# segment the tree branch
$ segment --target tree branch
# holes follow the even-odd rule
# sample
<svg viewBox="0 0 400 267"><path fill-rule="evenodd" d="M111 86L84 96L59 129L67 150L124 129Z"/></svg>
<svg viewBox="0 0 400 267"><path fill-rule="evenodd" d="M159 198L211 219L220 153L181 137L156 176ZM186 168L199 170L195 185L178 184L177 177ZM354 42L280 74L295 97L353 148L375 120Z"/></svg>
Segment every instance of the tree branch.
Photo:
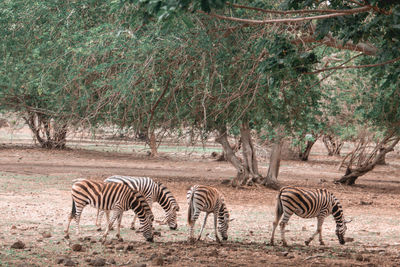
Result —
<svg viewBox="0 0 400 267"><path fill-rule="evenodd" d="M245 9L257 11L265 13L274 14L286 15L291 14L299 14L320 13L349 13L353 14L354 13L358 13L361 8L357 8L344 10L326 9L312 9L306 10L308 9L296 10L285 10L287 11L273 10L265 9L253 7L243 5L235 4L228 2L226 4L235 8ZM367 6L362 6L365 7Z"/></svg>
<svg viewBox="0 0 400 267"><path fill-rule="evenodd" d="M340 66L328 68L317 70L313 72L303 73L306 74L314 74L322 72L331 70L346 69L352 69L350 68L358 69L362 68L375 67L393 63L400 60L400 57L397 57L397 58L387 61L379 63L374 64L370 64L354 66Z"/></svg>
<svg viewBox="0 0 400 267"><path fill-rule="evenodd" d="M320 40L314 39L316 38L312 36L308 36L306 37L302 37L291 42L295 44L312 43L320 43L327 46L332 47L339 49L344 49L354 51L361 52L367 55L376 55L376 54L378 50L377 48L371 45L364 43L354 44L350 41L345 44L344 45L342 41L337 40L330 36L327 36Z"/></svg>
<svg viewBox="0 0 400 267"><path fill-rule="evenodd" d="M197 11L199 12L206 15L220 19L225 20L233 21L243 23L262 25L263 24L288 23L291 22L301 22L313 20L318 19L325 19L335 17L351 15L353 14L366 12L372 9L373 8L369 6L365 6L360 8L354 9L353 8L351 12L345 12L339 11L336 13L329 14L325 15L320 15L308 17L293 18L281 19L259 20L245 19L233 17L228 17L223 15L219 15L214 13L208 13L201 11Z"/></svg>

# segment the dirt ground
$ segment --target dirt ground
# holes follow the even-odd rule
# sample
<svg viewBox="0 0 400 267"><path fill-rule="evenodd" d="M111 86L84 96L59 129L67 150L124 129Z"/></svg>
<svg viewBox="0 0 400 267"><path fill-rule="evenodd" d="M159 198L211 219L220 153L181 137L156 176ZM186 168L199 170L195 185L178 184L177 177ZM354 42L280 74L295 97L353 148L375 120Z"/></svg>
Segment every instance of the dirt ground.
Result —
<svg viewBox="0 0 400 267"><path fill-rule="evenodd" d="M378 166L375 170L359 179L356 186L349 187L332 184L332 179L340 177L344 170L336 170L341 159L326 156L323 147L313 150L308 162L283 160L279 177L281 185L297 185L315 188L322 187L330 189L341 202L347 219L351 219L346 236L348 243L340 245L335 235L335 224L332 216L326 219L323 228L324 246L320 246L317 239L307 246L303 243L316 229L316 219L303 219L293 216L288 224L286 236L290 247L281 247L279 229L276 236L277 246L268 246L274 214L276 191L261 187L249 187L235 189L220 183L225 179L231 179L236 173L230 163L214 161L208 153L198 157L163 153L160 158L150 159L143 153L124 153L106 152L84 149L71 149L64 151L50 151L26 146L2 144L0 140L0 209L2 213L0 223L0 266L104 266L228 266L400 266L400 156L397 151L387 158L388 166ZM107 244L103 245L98 241L101 235L94 226L95 209L88 207L84 210L81 222L83 239L78 239L75 233L75 223L72 224L70 241L63 239L63 233L71 207L70 191L73 179L82 178L101 180L115 174L137 176L149 176L164 183L173 192L181 208L178 220L179 225L176 231L169 230L167 226L155 224L157 235L154 243L147 243L141 234L128 228L133 212L126 212L123 219L122 242L113 239L114 231L110 235ZM230 225L228 241L218 245L213 239L212 215L209 220L201 241L194 244L188 243L186 191L193 184L215 185L224 195L233 220ZM155 218L161 218L164 214L161 208L154 204ZM261 172L266 174L267 162L260 162ZM24 248L11 248L18 240L24 244ZM197 233L203 220L203 215L196 224ZM78 249L77 243L83 247L80 251L73 251L73 247Z"/></svg>

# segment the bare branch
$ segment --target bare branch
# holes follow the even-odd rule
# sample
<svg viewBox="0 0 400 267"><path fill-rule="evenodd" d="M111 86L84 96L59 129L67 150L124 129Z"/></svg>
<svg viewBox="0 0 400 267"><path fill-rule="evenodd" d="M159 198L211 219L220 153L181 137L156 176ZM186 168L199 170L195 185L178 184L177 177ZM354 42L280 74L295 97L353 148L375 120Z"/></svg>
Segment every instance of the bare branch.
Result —
<svg viewBox="0 0 400 267"><path fill-rule="evenodd" d="M341 10L336 13L329 14L325 15L320 15L308 17L291 18L281 19L259 20L245 19L233 17L228 17L223 15L219 15L214 13L208 13L201 11L197 11L199 12L206 15L220 19L225 20L233 21L243 23L262 25L263 24L288 23L293 22L301 22L313 20L324 19L335 17L351 15L353 14L366 12L372 9L372 7L368 6L364 6L366 7L363 7L344 12Z"/></svg>
<svg viewBox="0 0 400 267"><path fill-rule="evenodd" d="M228 5L233 7L236 8L252 10L257 11L264 13L275 14L285 15L292 14L299 14L320 13L357 13L358 8L345 10L325 9L317 9L289 10L284 11L276 10L272 10L253 7L243 5L235 4L227 2Z"/></svg>
<svg viewBox="0 0 400 267"><path fill-rule="evenodd" d="M372 67L375 67L390 64L400 60L400 57L397 57L397 58L387 61L379 63L373 64L360 65L352 66L339 66L328 68L317 70L313 72L304 73L307 74L314 74L322 72L331 70L344 69L352 69L350 68L356 69Z"/></svg>

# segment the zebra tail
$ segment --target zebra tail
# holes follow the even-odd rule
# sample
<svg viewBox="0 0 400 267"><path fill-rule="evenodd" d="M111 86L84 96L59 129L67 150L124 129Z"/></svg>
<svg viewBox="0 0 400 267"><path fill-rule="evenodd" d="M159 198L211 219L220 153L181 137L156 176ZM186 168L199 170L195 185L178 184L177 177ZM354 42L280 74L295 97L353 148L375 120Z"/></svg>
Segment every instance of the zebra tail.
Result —
<svg viewBox="0 0 400 267"><path fill-rule="evenodd" d="M76 214L76 205L74 200L72 200L72 206L71 217L74 218Z"/></svg>
<svg viewBox="0 0 400 267"><path fill-rule="evenodd" d="M190 196L189 198L188 205L189 203L188 212L188 222L189 226L192 226L194 223L193 218L194 212L193 201L194 191L192 191Z"/></svg>
<svg viewBox="0 0 400 267"><path fill-rule="evenodd" d="M276 213L277 218L280 218L282 216L283 212L283 208L281 198L282 191L280 191L277 197Z"/></svg>

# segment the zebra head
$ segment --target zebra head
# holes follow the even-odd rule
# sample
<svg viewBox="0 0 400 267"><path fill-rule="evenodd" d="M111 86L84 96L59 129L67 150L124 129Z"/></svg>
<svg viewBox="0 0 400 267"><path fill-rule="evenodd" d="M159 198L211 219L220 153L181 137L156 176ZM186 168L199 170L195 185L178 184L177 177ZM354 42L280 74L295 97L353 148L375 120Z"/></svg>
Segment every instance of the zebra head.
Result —
<svg viewBox="0 0 400 267"><path fill-rule="evenodd" d="M166 212L166 221L169 226L170 230L176 230L178 225L177 224L177 211L179 211L179 205L178 205L176 200L173 196L171 192L160 182L155 182L155 183L158 187L157 200Z"/></svg>
<svg viewBox="0 0 400 267"><path fill-rule="evenodd" d="M229 223L229 213L226 207L225 203L222 203L221 207L218 214L218 231L219 231L221 235L223 240L227 240L228 238L228 233Z"/></svg>
<svg viewBox="0 0 400 267"><path fill-rule="evenodd" d="M344 236L347 229L347 228L346 224L352 221L350 220L343 220L343 223L337 223L336 230L336 234L338 238L340 244L345 244L345 241Z"/></svg>
<svg viewBox="0 0 400 267"><path fill-rule="evenodd" d="M173 205L169 210L166 215L166 220L168 225L171 230L176 230L178 225L177 222L177 211L179 211L179 206L175 206Z"/></svg>

